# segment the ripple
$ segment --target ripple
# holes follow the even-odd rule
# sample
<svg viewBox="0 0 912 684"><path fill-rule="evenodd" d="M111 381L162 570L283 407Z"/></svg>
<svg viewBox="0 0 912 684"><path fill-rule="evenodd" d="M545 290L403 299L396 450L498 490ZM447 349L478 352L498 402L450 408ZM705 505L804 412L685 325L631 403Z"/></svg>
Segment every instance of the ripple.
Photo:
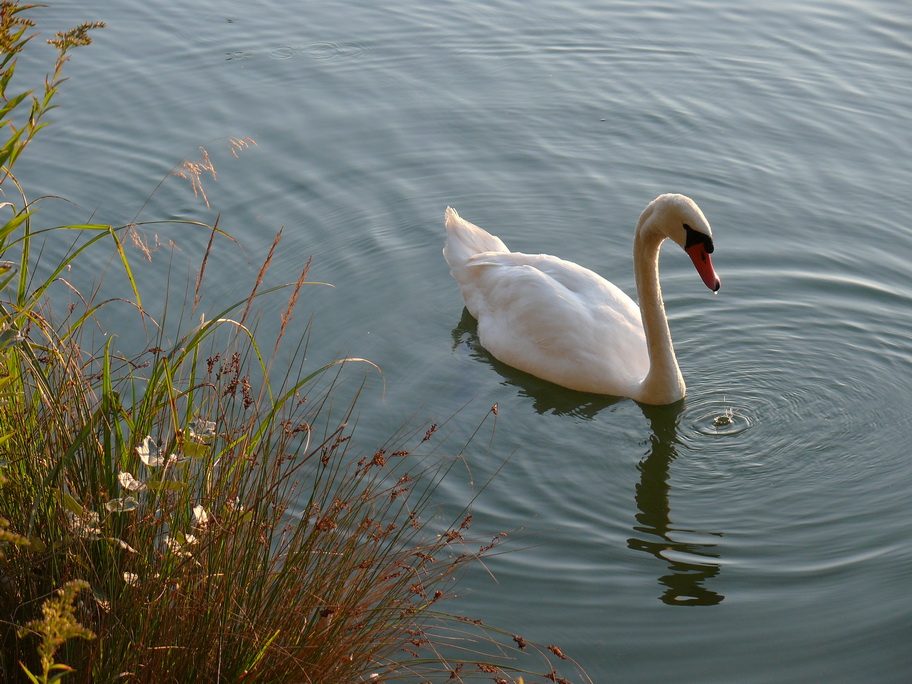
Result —
<svg viewBox="0 0 912 684"><path fill-rule="evenodd" d="M889 283L843 278L835 272L788 273L773 291L744 292L740 297L720 301L713 309L714 336L727 342L713 346L711 352L681 344L682 367L692 382L678 425L679 451L702 455L701 466L717 476L736 473L751 482L747 470L773 468L783 477L789 474L827 484L864 476L864 469L893 461L899 440L912 422L904 403L889 398L907 396L912 386L912 351L908 342L912 329L905 316L911 298L896 293ZM676 332L679 339L699 338L705 324L705 313L695 314L679 305ZM752 312L746 319L741 309Z"/></svg>
<svg viewBox="0 0 912 684"><path fill-rule="evenodd" d="M282 60L293 58L298 54L299 50L292 46L281 46L270 50L269 49L268 55L271 59Z"/></svg>
<svg viewBox="0 0 912 684"><path fill-rule="evenodd" d="M339 62L356 60L361 58L366 50L366 44L359 42L318 42L303 47L300 51L303 56L312 60Z"/></svg>
<svg viewBox="0 0 912 684"><path fill-rule="evenodd" d="M283 45L269 49L266 53L270 59L281 61L301 57L315 61L335 63L347 62L359 59L364 55L367 49L367 44L363 42L350 41L348 42L319 42L302 45ZM231 53L236 60L240 53ZM246 58L251 53L242 53Z"/></svg>

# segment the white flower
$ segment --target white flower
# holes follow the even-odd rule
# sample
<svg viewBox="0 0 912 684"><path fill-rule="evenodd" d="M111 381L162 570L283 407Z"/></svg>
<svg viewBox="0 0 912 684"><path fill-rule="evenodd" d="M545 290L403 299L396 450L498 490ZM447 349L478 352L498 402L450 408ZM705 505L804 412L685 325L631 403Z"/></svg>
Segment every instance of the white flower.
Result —
<svg viewBox="0 0 912 684"><path fill-rule="evenodd" d="M116 544L121 548L126 551L130 553L137 553L137 551L123 540L116 538L112 537L107 540Z"/></svg>
<svg viewBox="0 0 912 684"><path fill-rule="evenodd" d="M98 513L94 511L84 511L82 515L77 515L68 510L66 512L77 535L91 539L99 539L101 533L100 526L100 517Z"/></svg>
<svg viewBox="0 0 912 684"><path fill-rule="evenodd" d="M118 473L118 480L121 487L129 491L141 491L147 488L145 484L139 480L138 480L129 472L122 471Z"/></svg>
<svg viewBox="0 0 912 684"><path fill-rule="evenodd" d="M138 574L130 572L123 572L123 578L126 584L132 586L139 586L139 578Z"/></svg>
<svg viewBox="0 0 912 684"><path fill-rule="evenodd" d="M131 496L130 496L110 500L105 505L106 510L112 513L122 513L134 510L139 506L138 502Z"/></svg>
<svg viewBox="0 0 912 684"><path fill-rule="evenodd" d="M176 454L172 454L166 458L156 446L152 436L147 436L143 441L141 445L136 448L137 453L144 464L148 467L158 467L164 465L174 465L186 460L179 458Z"/></svg>
<svg viewBox="0 0 912 684"><path fill-rule="evenodd" d="M164 541L166 545L174 554L179 556L188 557L192 555L189 551L185 550L188 546L198 543L198 539L193 535L189 534L184 534L179 532L173 537L165 534Z"/></svg>
<svg viewBox="0 0 912 684"><path fill-rule="evenodd" d="M4 347L8 345L18 344L22 342L26 339L17 328L16 328L7 321L0 325L0 346ZM0 274L6 273L13 266L12 262L4 261L0 263ZM9 203L1 203L0 208L7 205Z"/></svg>
<svg viewBox="0 0 912 684"><path fill-rule="evenodd" d="M155 445L153 438L148 435L136 449L137 453L144 464L148 467L157 467L162 465L166 462L159 450Z"/></svg>
<svg viewBox="0 0 912 684"><path fill-rule="evenodd" d="M209 523L211 518L209 514L204 507L200 504L194 506L193 511L196 526L203 526Z"/></svg>
<svg viewBox="0 0 912 684"><path fill-rule="evenodd" d="M213 421L209 421L198 418L189 423L190 435L191 439L204 440L214 436L215 434L216 423Z"/></svg>

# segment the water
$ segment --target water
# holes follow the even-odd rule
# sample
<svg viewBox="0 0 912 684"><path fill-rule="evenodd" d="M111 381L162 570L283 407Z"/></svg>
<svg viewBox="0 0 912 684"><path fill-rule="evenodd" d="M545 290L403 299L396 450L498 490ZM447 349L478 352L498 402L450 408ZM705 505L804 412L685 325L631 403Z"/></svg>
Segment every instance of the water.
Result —
<svg viewBox="0 0 912 684"><path fill-rule="evenodd" d="M439 421L462 409L447 427L466 437L496 402L498 423L469 452L470 473L445 482L439 496L458 505L500 469L473 509L479 533L522 529L515 553L498 556L464 580L455 609L573 654L596 682L909 681L912 677L911 461L908 452L912 387L910 187L912 13L905 2L580 2L240 2L154 3L126 1L61 6L41 11L59 29L89 18L109 22L92 47L75 53L52 128L32 147L19 175L32 192L69 198L41 209L47 220L129 221L173 166L205 143L219 170L218 182L204 181L211 210L179 178L166 179L139 218L214 217L245 246L245 253L225 242L210 275L207 305L214 310L237 297L239 278L251 283L278 227L286 227L272 282L293 281L312 254L311 276L336 287L308 289L302 305L316 320L308 355L315 364L351 353L381 365L386 393L374 375L361 408L361 435L382 438L411 415ZM519 250L551 252L592 267L632 294L632 225L648 200L667 190L694 196L714 227L721 294L710 296L684 256L666 246L661 276L672 330L689 393L683 405L663 409L567 392L502 366L481 349L441 255L443 210L448 203ZM198 257L208 235L161 228L189 262ZM253 138L258 145L235 159L228 153L227 135ZM146 279L165 275L162 260L144 268ZM261 325L277 325L278 301Z"/></svg>

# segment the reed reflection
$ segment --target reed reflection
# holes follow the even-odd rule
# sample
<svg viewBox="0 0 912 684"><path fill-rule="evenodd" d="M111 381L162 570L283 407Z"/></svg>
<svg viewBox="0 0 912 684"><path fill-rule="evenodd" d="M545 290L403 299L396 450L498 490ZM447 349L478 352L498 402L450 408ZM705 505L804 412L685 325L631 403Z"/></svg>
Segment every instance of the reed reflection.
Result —
<svg viewBox="0 0 912 684"><path fill-rule="evenodd" d="M720 558L716 543L676 540L674 536L722 537L721 532L708 533L673 525L670 506L670 468L677 455L677 432L678 420L684 406L684 401L668 406L639 405L650 426L648 451L637 467L641 477L635 488L636 523L633 527L634 536L628 539L628 548L649 553L664 564L668 571L658 577L659 584L665 588L658 598L668 605L717 605L725 596L705 587L705 583L718 575L720 568L716 560ZM577 392L559 387L512 368L498 361L481 346L477 337L477 322L464 309L462 318L452 332L454 349L465 348L471 357L489 364L511 385L516 387L519 395L530 398L536 412L579 417L591 420L603 410L625 399Z"/></svg>

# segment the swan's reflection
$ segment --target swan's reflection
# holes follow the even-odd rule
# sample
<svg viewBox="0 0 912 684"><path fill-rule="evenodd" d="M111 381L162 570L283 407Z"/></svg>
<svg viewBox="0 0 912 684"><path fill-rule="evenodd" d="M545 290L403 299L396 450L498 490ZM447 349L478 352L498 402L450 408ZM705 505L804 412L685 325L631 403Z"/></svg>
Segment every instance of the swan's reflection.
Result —
<svg viewBox="0 0 912 684"><path fill-rule="evenodd" d="M635 494L637 524L633 526L634 536L627 540L629 548L650 553L667 566L668 571L657 579L664 589L659 598L668 605L716 605L725 597L705 587L704 583L719 574L719 564L713 560L720 557L715 543L678 541L672 536L696 534L693 530L674 525L671 518L669 472L676 455L678 420L684 405L683 401L673 405L657 407L640 405L651 429L647 453L637 466L641 476ZM535 411L593 419L602 410L623 400L619 398L587 394L564 389L512 368L494 359L478 342L476 320L464 309L462 318L452 332L454 349L466 349L471 357L489 364L510 384L517 388L519 395L532 399ZM721 533L710 534L721 538Z"/></svg>
<svg viewBox="0 0 912 684"><path fill-rule="evenodd" d="M659 583L666 588L659 598L668 605L716 605L725 597L705 587L703 583L719 574L719 565L711 560L720 558L715 544L673 540L674 533L691 534L695 531L673 526L671 518L669 473L671 464L676 457L677 425L683 402L674 405L662 407L640 406L652 429L648 454L638 465L640 480L636 487L637 523L633 528L636 535L628 540L628 548L650 553L666 564L669 572L659 577Z"/></svg>

